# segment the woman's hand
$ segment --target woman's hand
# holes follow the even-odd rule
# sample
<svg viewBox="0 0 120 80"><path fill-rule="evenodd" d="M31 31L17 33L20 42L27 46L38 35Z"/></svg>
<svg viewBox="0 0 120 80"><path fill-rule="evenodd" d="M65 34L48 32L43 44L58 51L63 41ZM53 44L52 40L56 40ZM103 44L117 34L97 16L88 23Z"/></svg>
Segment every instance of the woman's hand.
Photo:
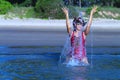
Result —
<svg viewBox="0 0 120 80"><path fill-rule="evenodd" d="M65 7L62 8L62 9L65 15L68 15L68 9Z"/></svg>
<svg viewBox="0 0 120 80"><path fill-rule="evenodd" d="M92 15L93 14L96 12L98 7L96 6L94 6L91 11Z"/></svg>

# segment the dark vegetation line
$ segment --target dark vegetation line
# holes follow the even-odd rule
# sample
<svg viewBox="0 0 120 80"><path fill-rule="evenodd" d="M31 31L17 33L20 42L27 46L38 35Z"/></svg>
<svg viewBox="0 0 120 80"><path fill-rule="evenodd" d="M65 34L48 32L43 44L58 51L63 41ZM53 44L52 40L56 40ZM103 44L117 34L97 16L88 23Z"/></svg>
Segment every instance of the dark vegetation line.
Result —
<svg viewBox="0 0 120 80"><path fill-rule="evenodd" d="M118 19L120 18L119 9L115 9L118 8L120 8L120 0L0 0L0 14L8 14L11 12L12 13L16 13L13 15L18 16L21 18L28 17L26 18L32 17L36 18L49 19L62 19L66 17L62 15L64 15L61 10L61 7L65 6L69 8L70 9L70 13L71 15L75 15L75 16L78 15L78 12L76 11L76 7L79 11L79 9L83 11L86 11L87 14L89 14L91 7L91 6L96 5L104 7L107 7L107 10L110 10L116 12L116 11L119 13L115 14L115 19L116 18ZM111 16L113 14L115 13L108 12L111 14L111 15L106 16L108 15L104 14L107 12L101 12L102 15L98 17L106 17L104 18ZM10 17L7 15L6 15L6 17ZM112 17L114 16L110 17L110 18L114 18ZM102 7L101 11L103 9ZM117 14L118 16L118 17L116 16ZM75 17L73 16L71 16L73 17Z"/></svg>

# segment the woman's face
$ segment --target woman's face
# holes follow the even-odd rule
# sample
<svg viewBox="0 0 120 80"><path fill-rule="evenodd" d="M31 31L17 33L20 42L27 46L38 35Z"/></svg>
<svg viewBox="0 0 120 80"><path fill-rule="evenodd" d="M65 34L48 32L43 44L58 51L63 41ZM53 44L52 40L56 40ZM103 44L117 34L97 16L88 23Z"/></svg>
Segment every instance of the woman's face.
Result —
<svg viewBox="0 0 120 80"><path fill-rule="evenodd" d="M79 32L81 30L82 26L82 24L78 23L76 24L76 28Z"/></svg>

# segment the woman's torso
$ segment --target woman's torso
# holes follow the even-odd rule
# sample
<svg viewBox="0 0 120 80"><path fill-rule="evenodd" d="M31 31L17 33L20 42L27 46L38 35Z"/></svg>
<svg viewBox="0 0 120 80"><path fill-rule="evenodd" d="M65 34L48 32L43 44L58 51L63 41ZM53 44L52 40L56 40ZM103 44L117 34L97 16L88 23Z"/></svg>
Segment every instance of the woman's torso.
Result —
<svg viewBox="0 0 120 80"><path fill-rule="evenodd" d="M77 34L73 31L71 35L71 41L72 55L73 55L77 58L81 59L85 57L86 55L85 41L86 37L84 33L84 32L79 33L79 35L75 35Z"/></svg>

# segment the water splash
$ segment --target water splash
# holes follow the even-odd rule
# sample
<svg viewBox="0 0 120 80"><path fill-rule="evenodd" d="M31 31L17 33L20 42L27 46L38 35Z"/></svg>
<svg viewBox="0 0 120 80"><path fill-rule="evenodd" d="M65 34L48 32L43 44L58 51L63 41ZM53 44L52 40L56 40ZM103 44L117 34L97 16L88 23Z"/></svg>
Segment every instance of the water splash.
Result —
<svg viewBox="0 0 120 80"><path fill-rule="evenodd" d="M66 64L67 66L85 66L89 64L86 64L81 61L81 62L73 58L72 58L70 60L66 62L66 56L68 56L68 54L67 53L69 53L70 50L69 49L71 49L70 45L71 46L69 41L70 41L70 38L66 40L67 41L66 44L64 45L64 48L60 56L59 64L63 63ZM82 12L77 9L76 7L75 9L78 15L76 17L81 17L83 19L83 15ZM73 17L72 11L70 9L68 9L69 10L69 17ZM93 46L92 35L91 35L91 48ZM92 64L92 53L93 53L93 50L91 49L91 64ZM82 42L82 40L80 40L80 44ZM73 54L72 56L74 56ZM91 33L93 33L91 32ZM63 52L63 51L65 51ZM91 66L92 67L92 65ZM92 30L91 30L92 31ZM82 44L81 44L82 45Z"/></svg>
<svg viewBox="0 0 120 80"><path fill-rule="evenodd" d="M83 16L81 10L79 13L79 18L80 16L83 20Z"/></svg>
<svg viewBox="0 0 120 80"><path fill-rule="evenodd" d="M90 37L91 43L91 58L90 56L91 59L91 63L90 61L91 67L92 69L93 67L93 29L92 27L90 31L91 35Z"/></svg>
<svg viewBox="0 0 120 80"><path fill-rule="evenodd" d="M66 65L67 67L72 66L88 66L90 64L85 63L81 61L81 62L78 60L73 58L72 57Z"/></svg>

